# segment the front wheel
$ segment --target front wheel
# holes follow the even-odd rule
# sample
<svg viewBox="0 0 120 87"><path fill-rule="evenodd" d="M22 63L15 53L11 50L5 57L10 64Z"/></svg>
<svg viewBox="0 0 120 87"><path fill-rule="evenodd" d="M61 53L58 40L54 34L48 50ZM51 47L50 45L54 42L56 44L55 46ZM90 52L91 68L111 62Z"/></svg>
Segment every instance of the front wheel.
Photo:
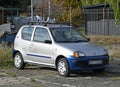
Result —
<svg viewBox="0 0 120 87"><path fill-rule="evenodd" d="M24 69L25 65L25 63L24 63L22 55L20 53L16 53L14 57L14 64L17 69Z"/></svg>
<svg viewBox="0 0 120 87"><path fill-rule="evenodd" d="M59 60L57 64L57 68L59 75L64 76L62 77L66 77L70 75L70 71L68 63L66 60L66 59L63 58Z"/></svg>

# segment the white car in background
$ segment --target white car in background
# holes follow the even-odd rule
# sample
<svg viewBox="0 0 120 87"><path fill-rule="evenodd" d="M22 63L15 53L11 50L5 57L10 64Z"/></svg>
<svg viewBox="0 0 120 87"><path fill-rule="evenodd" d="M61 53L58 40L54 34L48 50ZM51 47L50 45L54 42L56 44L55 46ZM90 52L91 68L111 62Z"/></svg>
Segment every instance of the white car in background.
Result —
<svg viewBox="0 0 120 87"><path fill-rule="evenodd" d="M57 68L58 72L60 75L65 77L70 75L71 71L89 70L96 71L103 71L108 67L109 63L109 56L107 50L100 46L92 43L84 37L79 33L75 31L75 29L71 27L66 25L56 24L46 24L38 25L40 24L36 24L34 25L26 25L21 27L18 32L15 39L14 44L13 53L14 63L15 67L19 69L23 69L25 67L26 63L39 64L46 65L52 67Z"/></svg>

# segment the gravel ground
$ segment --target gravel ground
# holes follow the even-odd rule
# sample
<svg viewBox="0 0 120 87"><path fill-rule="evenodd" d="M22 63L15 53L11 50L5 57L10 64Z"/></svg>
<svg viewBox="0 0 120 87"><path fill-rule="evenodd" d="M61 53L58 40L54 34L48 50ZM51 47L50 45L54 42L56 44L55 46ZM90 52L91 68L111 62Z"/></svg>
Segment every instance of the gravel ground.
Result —
<svg viewBox="0 0 120 87"><path fill-rule="evenodd" d="M17 69L13 67L8 69L0 69L0 87L120 87L120 60L112 60L114 61L110 61L110 65L106 70L104 73L100 73L86 72L81 72L78 74L73 74L69 77L63 77L59 76L56 70L51 68L37 66L33 66L31 65L27 66L24 70L17 70Z"/></svg>

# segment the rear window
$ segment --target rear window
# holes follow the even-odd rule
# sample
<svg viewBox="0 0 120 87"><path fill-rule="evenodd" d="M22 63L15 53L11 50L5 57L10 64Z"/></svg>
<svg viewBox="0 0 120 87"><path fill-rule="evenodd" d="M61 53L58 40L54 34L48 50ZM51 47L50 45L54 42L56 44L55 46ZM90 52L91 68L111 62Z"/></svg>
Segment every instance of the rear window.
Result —
<svg viewBox="0 0 120 87"><path fill-rule="evenodd" d="M24 27L22 30L22 39L29 40L31 40L31 38L34 27Z"/></svg>

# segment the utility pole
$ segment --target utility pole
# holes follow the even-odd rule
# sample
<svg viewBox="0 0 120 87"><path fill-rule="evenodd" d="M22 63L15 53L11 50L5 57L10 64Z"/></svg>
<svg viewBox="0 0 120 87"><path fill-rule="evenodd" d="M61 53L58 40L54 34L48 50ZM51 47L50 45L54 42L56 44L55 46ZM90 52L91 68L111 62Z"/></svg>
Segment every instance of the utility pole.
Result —
<svg viewBox="0 0 120 87"><path fill-rule="evenodd" d="M33 0L31 0L31 21L33 21Z"/></svg>
<svg viewBox="0 0 120 87"><path fill-rule="evenodd" d="M42 0L42 4L43 2L42 7L42 21L44 18L43 19L44 16L44 12L43 14L44 10L44 0Z"/></svg>
<svg viewBox="0 0 120 87"><path fill-rule="evenodd" d="M51 13L50 14L51 5L50 0L48 2L48 16L50 19L50 15Z"/></svg>
<svg viewBox="0 0 120 87"><path fill-rule="evenodd" d="M70 4L70 27L72 23L72 9Z"/></svg>

